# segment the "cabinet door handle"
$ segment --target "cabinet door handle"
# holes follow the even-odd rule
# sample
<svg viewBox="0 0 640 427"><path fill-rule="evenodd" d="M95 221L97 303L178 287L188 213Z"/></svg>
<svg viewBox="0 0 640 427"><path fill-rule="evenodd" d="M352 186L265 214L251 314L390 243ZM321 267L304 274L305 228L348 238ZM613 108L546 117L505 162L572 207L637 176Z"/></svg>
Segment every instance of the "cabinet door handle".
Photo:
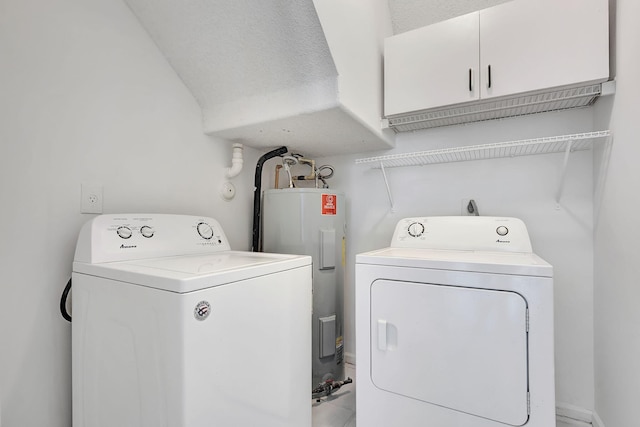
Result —
<svg viewBox="0 0 640 427"><path fill-rule="evenodd" d="M488 65L488 88L491 88L491 83L492 85L491 80L492 80L491 77L491 65Z"/></svg>
<svg viewBox="0 0 640 427"><path fill-rule="evenodd" d="M473 91L472 80L472 70L473 69L469 68L469 82L468 80L469 86L469 91Z"/></svg>

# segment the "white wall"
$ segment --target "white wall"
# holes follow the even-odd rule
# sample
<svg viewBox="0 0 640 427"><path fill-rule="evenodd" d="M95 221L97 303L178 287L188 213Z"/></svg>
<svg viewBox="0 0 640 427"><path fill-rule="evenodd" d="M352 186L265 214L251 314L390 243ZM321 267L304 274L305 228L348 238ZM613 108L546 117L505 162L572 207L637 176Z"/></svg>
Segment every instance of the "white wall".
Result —
<svg viewBox="0 0 640 427"><path fill-rule="evenodd" d="M640 14L640 3L636 0L611 0L613 6L617 3L616 30L616 75L617 88L615 98L610 102L598 106L599 119L605 124L608 120L614 135L598 222L595 229L595 377L596 384L595 409L605 427L624 427L638 425L638 407L640 376L640 311L637 306L640 299L640 229L638 225L640 174L638 163L640 156L638 104L640 97L640 30L637 19Z"/></svg>
<svg viewBox="0 0 640 427"><path fill-rule="evenodd" d="M333 164L337 172L330 183L332 187L346 192L348 203L347 259L345 299L346 313L345 351L350 355L354 355L354 254L388 246L395 225L402 217L430 215L461 215L462 199L475 198L481 215L512 216L521 218L527 224L535 251L554 266L555 284L555 328L557 401L589 410L593 409L593 264L592 211L593 195L592 152L572 153L569 163L565 188L560 209L556 209L555 198L563 162L563 154L555 154L437 165L388 169L387 172L397 212L391 213L381 172L366 165L354 165L355 158L370 157L376 153L320 159L320 164ZM397 148L389 153L404 152L577 133L593 130L593 108L568 112L543 114L534 116L436 129L398 135Z"/></svg>
<svg viewBox="0 0 640 427"><path fill-rule="evenodd" d="M260 153L245 148L245 171L233 181L238 189L236 199L228 204L219 198L218 191L231 158L231 144L203 136L200 108L121 0L1 0L0 5L0 398L2 427L68 427L71 423L70 326L59 314L58 305L61 292L70 274L75 242L81 224L93 216L80 214L80 182L96 182L104 185L104 212L151 212L186 213L218 217L235 248L248 249L250 240L253 167Z"/></svg>
<svg viewBox="0 0 640 427"><path fill-rule="evenodd" d="M81 224L92 216L79 214L79 183L95 181L104 185L104 212L150 211L212 215L222 222L234 248L247 249L250 242L252 167L233 180L238 190L235 201L225 204L216 196L230 158L230 145L202 135L200 109L124 5L110 0L0 0L0 22L0 250L0 401L3 427L70 426L70 327L58 314L59 295L70 273L75 239ZM354 254L388 245L395 222L404 216L460 214L462 198L475 198L482 215L512 215L526 220L536 252L555 266L556 374L558 401L588 409L594 408L593 275L592 162L591 153L572 154L561 208L557 211L554 198L563 156L551 155L388 170L397 211L391 214L380 171L353 165L354 159L372 154L319 159L337 167L331 186L345 191L348 198L348 258L345 306L353 307ZM592 129L595 112L599 130L611 125L616 135L595 240L595 408L607 427L634 426L633 410L640 381L640 315L635 302L640 298L636 214L640 205L637 197L638 169L634 162L640 150L634 132L640 130L634 106L640 87L637 82L640 33L633 17L640 16L640 5L634 0L618 0L618 91L614 102L590 109L431 130L399 135L397 152L401 152L587 131ZM346 352L354 354L353 311L346 310ZM253 165L260 153L246 148L246 165Z"/></svg>

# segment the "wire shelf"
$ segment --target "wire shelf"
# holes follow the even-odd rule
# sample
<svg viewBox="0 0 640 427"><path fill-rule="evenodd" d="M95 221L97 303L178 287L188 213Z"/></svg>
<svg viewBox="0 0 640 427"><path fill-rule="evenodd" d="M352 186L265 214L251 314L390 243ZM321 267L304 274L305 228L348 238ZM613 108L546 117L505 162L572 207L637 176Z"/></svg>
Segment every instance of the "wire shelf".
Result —
<svg viewBox="0 0 640 427"><path fill-rule="evenodd" d="M569 156L572 151L586 150L592 147L594 141L608 138L612 135L610 130L600 131L506 142L417 152L397 154L359 159L354 160L356 164L372 164L372 168L381 169L392 212L395 212L394 202L385 169L388 168L468 161L553 153L565 153L561 176L556 195L557 208L559 209L560 201L563 191Z"/></svg>
<svg viewBox="0 0 640 427"><path fill-rule="evenodd" d="M431 164L446 163L520 156L565 152L568 148L572 151L585 150L591 148L594 140L605 138L612 134L609 130L523 140L452 148L381 156L354 160L356 164L373 164L374 168L387 168L411 166L419 166Z"/></svg>

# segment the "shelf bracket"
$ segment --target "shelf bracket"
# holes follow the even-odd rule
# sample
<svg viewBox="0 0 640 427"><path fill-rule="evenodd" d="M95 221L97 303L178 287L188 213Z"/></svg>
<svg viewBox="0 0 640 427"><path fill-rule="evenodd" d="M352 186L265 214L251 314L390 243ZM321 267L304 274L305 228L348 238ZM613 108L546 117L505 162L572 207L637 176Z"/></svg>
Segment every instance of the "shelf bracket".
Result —
<svg viewBox="0 0 640 427"><path fill-rule="evenodd" d="M380 168L382 173L386 188L389 201L390 205L390 209L392 213L395 212L395 209L392 195L385 170L383 162L381 160L380 164Z"/></svg>
<svg viewBox="0 0 640 427"><path fill-rule="evenodd" d="M563 191L566 178L567 169L570 153L571 153L572 145L574 141L570 139L567 141L561 174L557 192L556 195L556 209L560 209L560 200L562 196Z"/></svg>

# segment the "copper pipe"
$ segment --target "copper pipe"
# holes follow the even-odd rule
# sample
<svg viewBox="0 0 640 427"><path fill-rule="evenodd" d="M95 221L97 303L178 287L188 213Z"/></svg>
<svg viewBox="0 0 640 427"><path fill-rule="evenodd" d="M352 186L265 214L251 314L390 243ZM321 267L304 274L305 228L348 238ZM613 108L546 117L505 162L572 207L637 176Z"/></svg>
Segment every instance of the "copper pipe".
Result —
<svg viewBox="0 0 640 427"><path fill-rule="evenodd" d="M275 189L279 189L279 176L280 170L283 166L281 164L277 164L275 168L275 183L274 187Z"/></svg>

